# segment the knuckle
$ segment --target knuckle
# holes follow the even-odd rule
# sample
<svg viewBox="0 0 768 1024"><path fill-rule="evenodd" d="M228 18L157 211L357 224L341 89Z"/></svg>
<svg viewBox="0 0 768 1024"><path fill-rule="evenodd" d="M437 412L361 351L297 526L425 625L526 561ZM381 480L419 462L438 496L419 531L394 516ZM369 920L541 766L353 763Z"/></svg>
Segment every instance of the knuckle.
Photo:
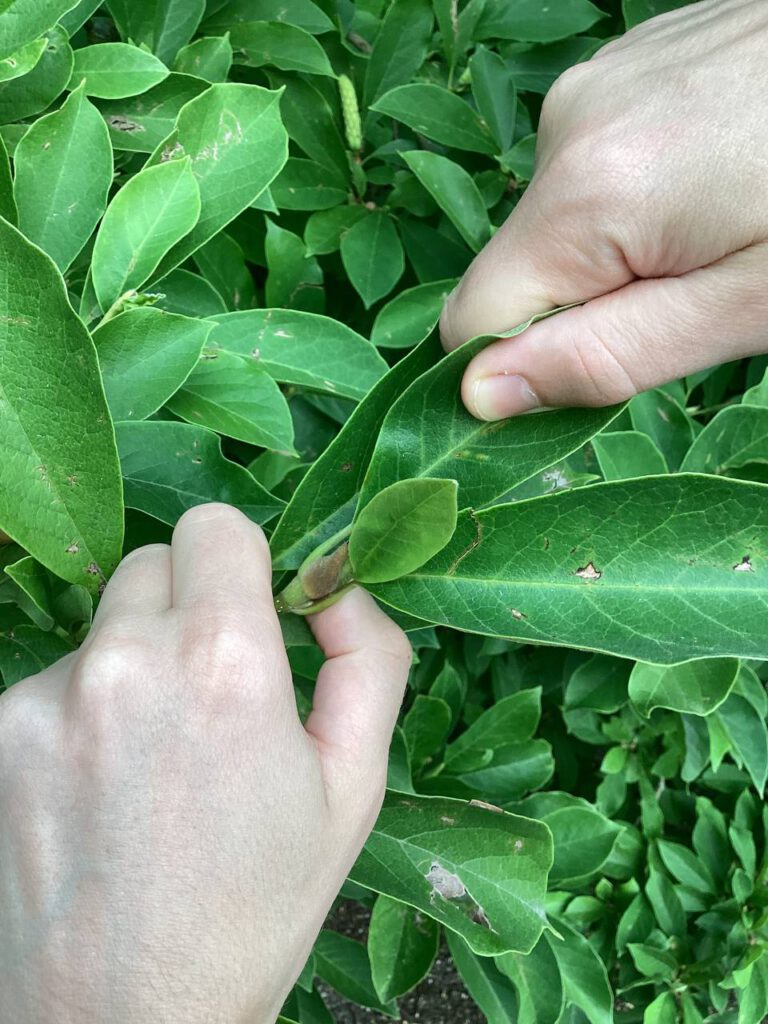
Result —
<svg viewBox="0 0 768 1024"><path fill-rule="evenodd" d="M573 65L561 73L554 82L546 94L542 107L540 121L548 128L553 124L557 124L566 110L574 102L575 98L581 96L586 85L591 80L592 74L589 65L585 63Z"/></svg>
<svg viewBox="0 0 768 1024"><path fill-rule="evenodd" d="M102 630L79 651L70 678L72 691L81 707L87 711L102 710L113 705L123 691L135 681L147 680L156 669L156 659L145 643L135 637L111 631Z"/></svg>
<svg viewBox="0 0 768 1024"><path fill-rule="evenodd" d="M574 370L584 389L584 399L590 405L610 405L624 401L637 394L640 389L625 363L617 353L616 346L610 343L594 329L587 329L574 337L571 347L571 352L575 365Z"/></svg>
<svg viewBox="0 0 768 1024"><path fill-rule="evenodd" d="M205 623L193 622L184 635L182 649L186 678L191 682L206 687L222 684L230 688L245 680L253 666L257 651L251 631L230 616L217 618L209 616Z"/></svg>

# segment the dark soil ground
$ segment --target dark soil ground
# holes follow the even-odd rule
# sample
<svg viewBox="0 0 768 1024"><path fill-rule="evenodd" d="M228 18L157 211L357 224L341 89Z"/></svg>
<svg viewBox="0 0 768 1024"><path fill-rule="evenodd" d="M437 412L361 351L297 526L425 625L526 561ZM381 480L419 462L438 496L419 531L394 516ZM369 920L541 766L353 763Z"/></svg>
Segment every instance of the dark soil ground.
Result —
<svg viewBox="0 0 768 1024"><path fill-rule="evenodd" d="M486 1024L486 1018L473 1003L455 969L447 949L442 947L428 977L410 993L399 1001L403 1024ZM366 907L355 901L344 901L327 922L327 927L360 941L366 941L370 913ZM391 1019L348 1002L322 983L320 987L327 1004L338 1024L392 1024Z"/></svg>

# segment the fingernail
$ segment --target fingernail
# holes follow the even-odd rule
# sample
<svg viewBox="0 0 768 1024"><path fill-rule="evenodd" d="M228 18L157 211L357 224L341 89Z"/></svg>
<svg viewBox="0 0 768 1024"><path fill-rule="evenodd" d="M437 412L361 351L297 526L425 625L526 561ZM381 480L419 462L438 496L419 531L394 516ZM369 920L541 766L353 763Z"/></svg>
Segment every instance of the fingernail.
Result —
<svg viewBox="0 0 768 1024"><path fill-rule="evenodd" d="M540 400L525 378L516 374L502 374L478 379L474 384L472 394L472 402L477 416L485 420L494 421L534 410L541 407Z"/></svg>

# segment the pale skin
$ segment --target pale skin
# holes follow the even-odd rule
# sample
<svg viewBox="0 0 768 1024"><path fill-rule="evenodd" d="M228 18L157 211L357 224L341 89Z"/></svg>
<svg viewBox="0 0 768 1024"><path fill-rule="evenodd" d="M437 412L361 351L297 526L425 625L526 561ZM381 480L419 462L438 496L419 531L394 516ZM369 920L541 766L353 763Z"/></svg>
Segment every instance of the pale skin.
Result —
<svg viewBox="0 0 768 1024"><path fill-rule="evenodd" d="M124 559L105 591L93 629L81 650L0 696L0 1024L271 1024L304 962L325 915L375 819L382 798L389 744L412 657L407 639L365 593L353 591L310 623L327 657L305 725L297 715L287 658L271 596L269 554L262 532L232 508L211 504L184 514L170 545L143 548ZM768 350L768 139L762 127L768 103L768 12L761 0L709 0L642 25L560 79L545 104L535 178L514 214L475 261L447 306L440 325L447 348L480 333L502 332L538 312L577 301L586 303L481 352L467 368L462 394L471 413L490 420L544 406L609 404L711 364Z"/></svg>

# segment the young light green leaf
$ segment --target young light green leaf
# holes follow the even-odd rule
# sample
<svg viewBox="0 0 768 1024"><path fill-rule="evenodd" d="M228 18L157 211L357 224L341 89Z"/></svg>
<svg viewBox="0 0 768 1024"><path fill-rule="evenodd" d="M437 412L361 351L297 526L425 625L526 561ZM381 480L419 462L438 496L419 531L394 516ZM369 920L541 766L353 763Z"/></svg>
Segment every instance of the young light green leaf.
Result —
<svg viewBox="0 0 768 1024"><path fill-rule="evenodd" d="M57 110L36 120L16 148L14 193L19 217L19 227L28 238L49 254L62 272L66 271L88 240L105 210L113 175L112 151L107 128L101 115L78 87Z"/></svg>
<svg viewBox="0 0 768 1024"><path fill-rule="evenodd" d="M42 36L70 10L77 5L77 0L7 0L3 5L0 21L0 59L14 54L27 44Z"/></svg>
<svg viewBox="0 0 768 1024"><path fill-rule="evenodd" d="M476 953L490 955L511 951L526 953L536 944L545 925L544 897L547 873L552 861L551 837L545 826L536 821L450 799L388 794L376 825L350 875L352 880L417 908L462 936Z"/></svg>
<svg viewBox="0 0 768 1024"><path fill-rule="evenodd" d="M8 81L24 76L34 69L45 51L48 39L44 37L28 43L15 53L0 59L0 83Z"/></svg>
<svg viewBox="0 0 768 1024"><path fill-rule="evenodd" d="M209 84L201 79L186 75L172 73L162 83L140 96L114 101L98 101L97 105L106 121L114 149L151 154L169 135L183 106L209 89Z"/></svg>
<svg viewBox="0 0 768 1024"><path fill-rule="evenodd" d="M475 40L494 39L509 39L529 42L548 43L584 32L606 15L589 0L561 0L555 5L543 4L538 0L518 0L512 5L502 0L487 0L474 35Z"/></svg>
<svg viewBox="0 0 768 1024"><path fill-rule="evenodd" d="M701 860L689 849L681 844L662 839L658 839L656 845L665 866L679 883L707 896L714 896L717 890L715 883L705 863Z"/></svg>
<svg viewBox="0 0 768 1024"><path fill-rule="evenodd" d="M499 152L506 152L512 146L517 115L517 97L514 79L509 69L500 55L482 46L478 46L469 62L472 84L472 93L480 113L488 127Z"/></svg>
<svg viewBox="0 0 768 1024"><path fill-rule="evenodd" d="M284 504L263 488L244 467L223 458L220 439L212 432L201 427L179 422L155 420L141 423L117 423L116 431L125 488L126 507L137 509L173 527L185 510L207 502L222 502L233 505L255 522L262 524L274 517Z"/></svg>
<svg viewBox="0 0 768 1024"><path fill-rule="evenodd" d="M325 51L313 36L297 26L277 21L254 21L235 23L231 30L231 40L236 60L245 58L244 62L253 67L272 65L283 70L322 75L335 76Z"/></svg>
<svg viewBox="0 0 768 1024"><path fill-rule="evenodd" d="M68 302L63 281L53 262L9 224L0 220L0 413L3 453L0 457L0 527L39 561L64 579L96 590L119 561L122 545L123 515L119 470L113 432L100 380L96 353L90 337Z"/></svg>
<svg viewBox="0 0 768 1024"><path fill-rule="evenodd" d="M367 946L373 984L379 999L384 1003L402 996L418 984L429 972L438 951L440 936L440 927L433 919L406 905L381 894L377 899L370 920Z"/></svg>
<svg viewBox="0 0 768 1024"><path fill-rule="evenodd" d="M453 148L493 155L495 147L489 131L475 111L459 96L442 87L430 84L413 83L397 87L385 93L372 105L371 109L399 121L428 138Z"/></svg>
<svg viewBox="0 0 768 1024"><path fill-rule="evenodd" d="M201 425L229 437L293 455L293 426L288 406L284 396L271 376L254 362L248 362L225 352L205 354L182 388L166 404L174 414L191 423Z"/></svg>
<svg viewBox="0 0 768 1024"><path fill-rule="evenodd" d="M396 349L409 348L421 342L436 325L446 299L457 282L456 278L420 285L401 291L380 310L373 325L371 341L379 347Z"/></svg>
<svg viewBox="0 0 768 1024"><path fill-rule="evenodd" d="M550 945L548 935L542 935L537 944L529 954L522 956L516 953L508 953L495 958L496 965L511 981L516 990L518 999L518 1024L556 1024L562 1012L565 998L559 965Z"/></svg>
<svg viewBox="0 0 768 1024"><path fill-rule="evenodd" d="M200 77L212 83L226 81L233 61L233 51L228 32L221 37L203 37L182 48L177 55L173 67L176 72Z"/></svg>
<svg viewBox="0 0 768 1024"><path fill-rule="evenodd" d="M371 588L376 596L402 611L455 628L531 642L579 647L666 664L687 659L730 656L762 659L768 656L768 636L761 627L768 605L765 557L757 553L768 548L768 527L764 517L765 486L688 474L603 484L461 515L453 540L432 561L410 576Z"/></svg>
<svg viewBox="0 0 768 1024"><path fill-rule="evenodd" d="M545 937L555 956L559 967L566 1000L579 1008L591 1024L613 1024L613 995L605 965L586 938L558 917L557 926L560 937L547 932Z"/></svg>
<svg viewBox="0 0 768 1024"><path fill-rule="evenodd" d="M382 583L415 571L448 543L456 527L457 515L457 484L453 480L422 478L411 480L403 480L389 486L374 496L357 514L349 542L349 557L356 582L365 584Z"/></svg>
<svg viewBox="0 0 768 1024"><path fill-rule="evenodd" d="M446 940L454 963L469 993L487 1019L488 1024L518 1024L518 1006L516 993L508 977L500 972L491 957L479 957L474 954L464 940L454 932L446 931Z"/></svg>
<svg viewBox="0 0 768 1024"><path fill-rule="evenodd" d="M19 121L46 110L66 88L70 80L73 64L73 52L65 32L58 26L46 32L48 42L42 55L32 70L22 77L0 83L0 124ZM5 8L0 18L1 25L10 17Z"/></svg>
<svg viewBox="0 0 768 1024"><path fill-rule="evenodd" d="M655 708L667 708L689 714L708 715L723 703L733 687L739 670L739 660L728 658L715 658L667 666L638 663L633 668L629 682L629 696L640 714L648 717Z"/></svg>
<svg viewBox="0 0 768 1024"><path fill-rule="evenodd" d="M666 460L649 436L638 431L619 431L615 432L602 432L591 440L603 477L607 481L662 474L668 471Z"/></svg>
<svg viewBox="0 0 768 1024"><path fill-rule="evenodd" d="M166 64L172 62L180 48L192 39L205 11L205 0L109 0L108 6L122 38L147 47Z"/></svg>
<svg viewBox="0 0 768 1024"><path fill-rule="evenodd" d="M352 414L338 435L312 466L302 480L271 539L273 564L276 569L298 568L304 560L319 544L328 539L352 521L358 494L368 467L382 421L397 396L435 361L440 346L437 340L429 339L399 362L376 384L367 397Z"/></svg>
<svg viewBox="0 0 768 1024"><path fill-rule="evenodd" d="M105 312L122 295L131 290L136 290L152 276L163 258L176 243L190 232L198 221L201 209L199 188L189 157L145 168L123 186L108 207L95 241L92 265L93 284L100 306Z"/></svg>
<svg viewBox="0 0 768 1024"><path fill-rule="evenodd" d="M375 40L367 66L364 89L364 105L369 108L379 97L392 88L410 81L425 59L429 46L434 20L432 6L428 0L394 0L387 12Z"/></svg>
<svg viewBox="0 0 768 1024"><path fill-rule="evenodd" d="M93 333L93 339L97 348L107 400L114 420L142 420L156 412L182 385L197 364L204 344L213 327L212 323L168 313L149 307L132 309L107 322Z"/></svg>
<svg viewBox="0 0 768 1024"><path fill-rule="evenodd" d="M387 370L387 365L372 345L351 329L338 321L312 313L280 309L261 309L232 313L215 317L216 326L209 340L209 348L228 351L248 360L254 360L278 381L358 400L362 399Z"/></svg>
<svg viewBox="0 0 768 1024"><path fill-rule="evenodd" d="M530 792L542 787L551 779L555 766L550 745L546 740L535 739L519 743L508 743L486 752L486 757L470 770L462 771L457 777L477 798L494 802L507 808Z"/></svg>
<svg viewBox="0 0 768 1024"><path fill-rule="evenodd" d="M138 47L124 43L101 43L76 50L70 88L77 88L82 84L86 95L107 99L120 99L141 94L162 82L170 73L167 67L153 55Z"/></svg>
<svg viewBox="0 0 768 1024"><path fill-rule="evenodd" d="M358 221L341 237L341 255L343 264L351 283L362 299L367 309L379 299L390 292L404 272L404 255L400 240L391 218L386 212L379 211Z"/></svg>
<svg viewBox="0 0 768 1024"><path fill-rule="evenodd" d="M710 421L696 438L683 459L680 471L701 472L720 474L740 468L750 463L768 464L768 407L741 404L723 409Z"/></svg>
<svg viewBox="0 0 768 1024"><path fill-rule="evenodd" d="M287 137L279 116L279 94L253 85L226 83L212 85L201 95L187 103L179 113L175 129L150 157L151 164L181 160L188 154L200 189L201 211L199 220L192 232L177 245L163 262L162 273L167 273L223 228L257 198L281 170L287 157Z"/></svg>
<svg viewBox="0 0 768 1024"><path fill-rule="evenodd" d="M475 182L463 167L443 156L429 151L409 151L402 154L403 159L442 209L472 250L477 253L489 239L491 229L485 204Z"/></svg>
<svg viewBox="0 0 768 1024"><path fill-rule="evenodd" d="M397 1018L397 1008L394 1002L382 1002L376 994L371 974L371 967L365 946L354 940L331 930L323 930L318 937L314 947L315 965L318 976L347 998L353 1000L356 1004L378 1010L391 1017Z"/></svg>
<svg viewBox="0 0 768 1024"><path fill-rule="evenodd" d="M658 981L671 980L677 969L677 962L674 955L665 950L648 945L629 943L628 949L638 971L644 976Z"/></svg>

